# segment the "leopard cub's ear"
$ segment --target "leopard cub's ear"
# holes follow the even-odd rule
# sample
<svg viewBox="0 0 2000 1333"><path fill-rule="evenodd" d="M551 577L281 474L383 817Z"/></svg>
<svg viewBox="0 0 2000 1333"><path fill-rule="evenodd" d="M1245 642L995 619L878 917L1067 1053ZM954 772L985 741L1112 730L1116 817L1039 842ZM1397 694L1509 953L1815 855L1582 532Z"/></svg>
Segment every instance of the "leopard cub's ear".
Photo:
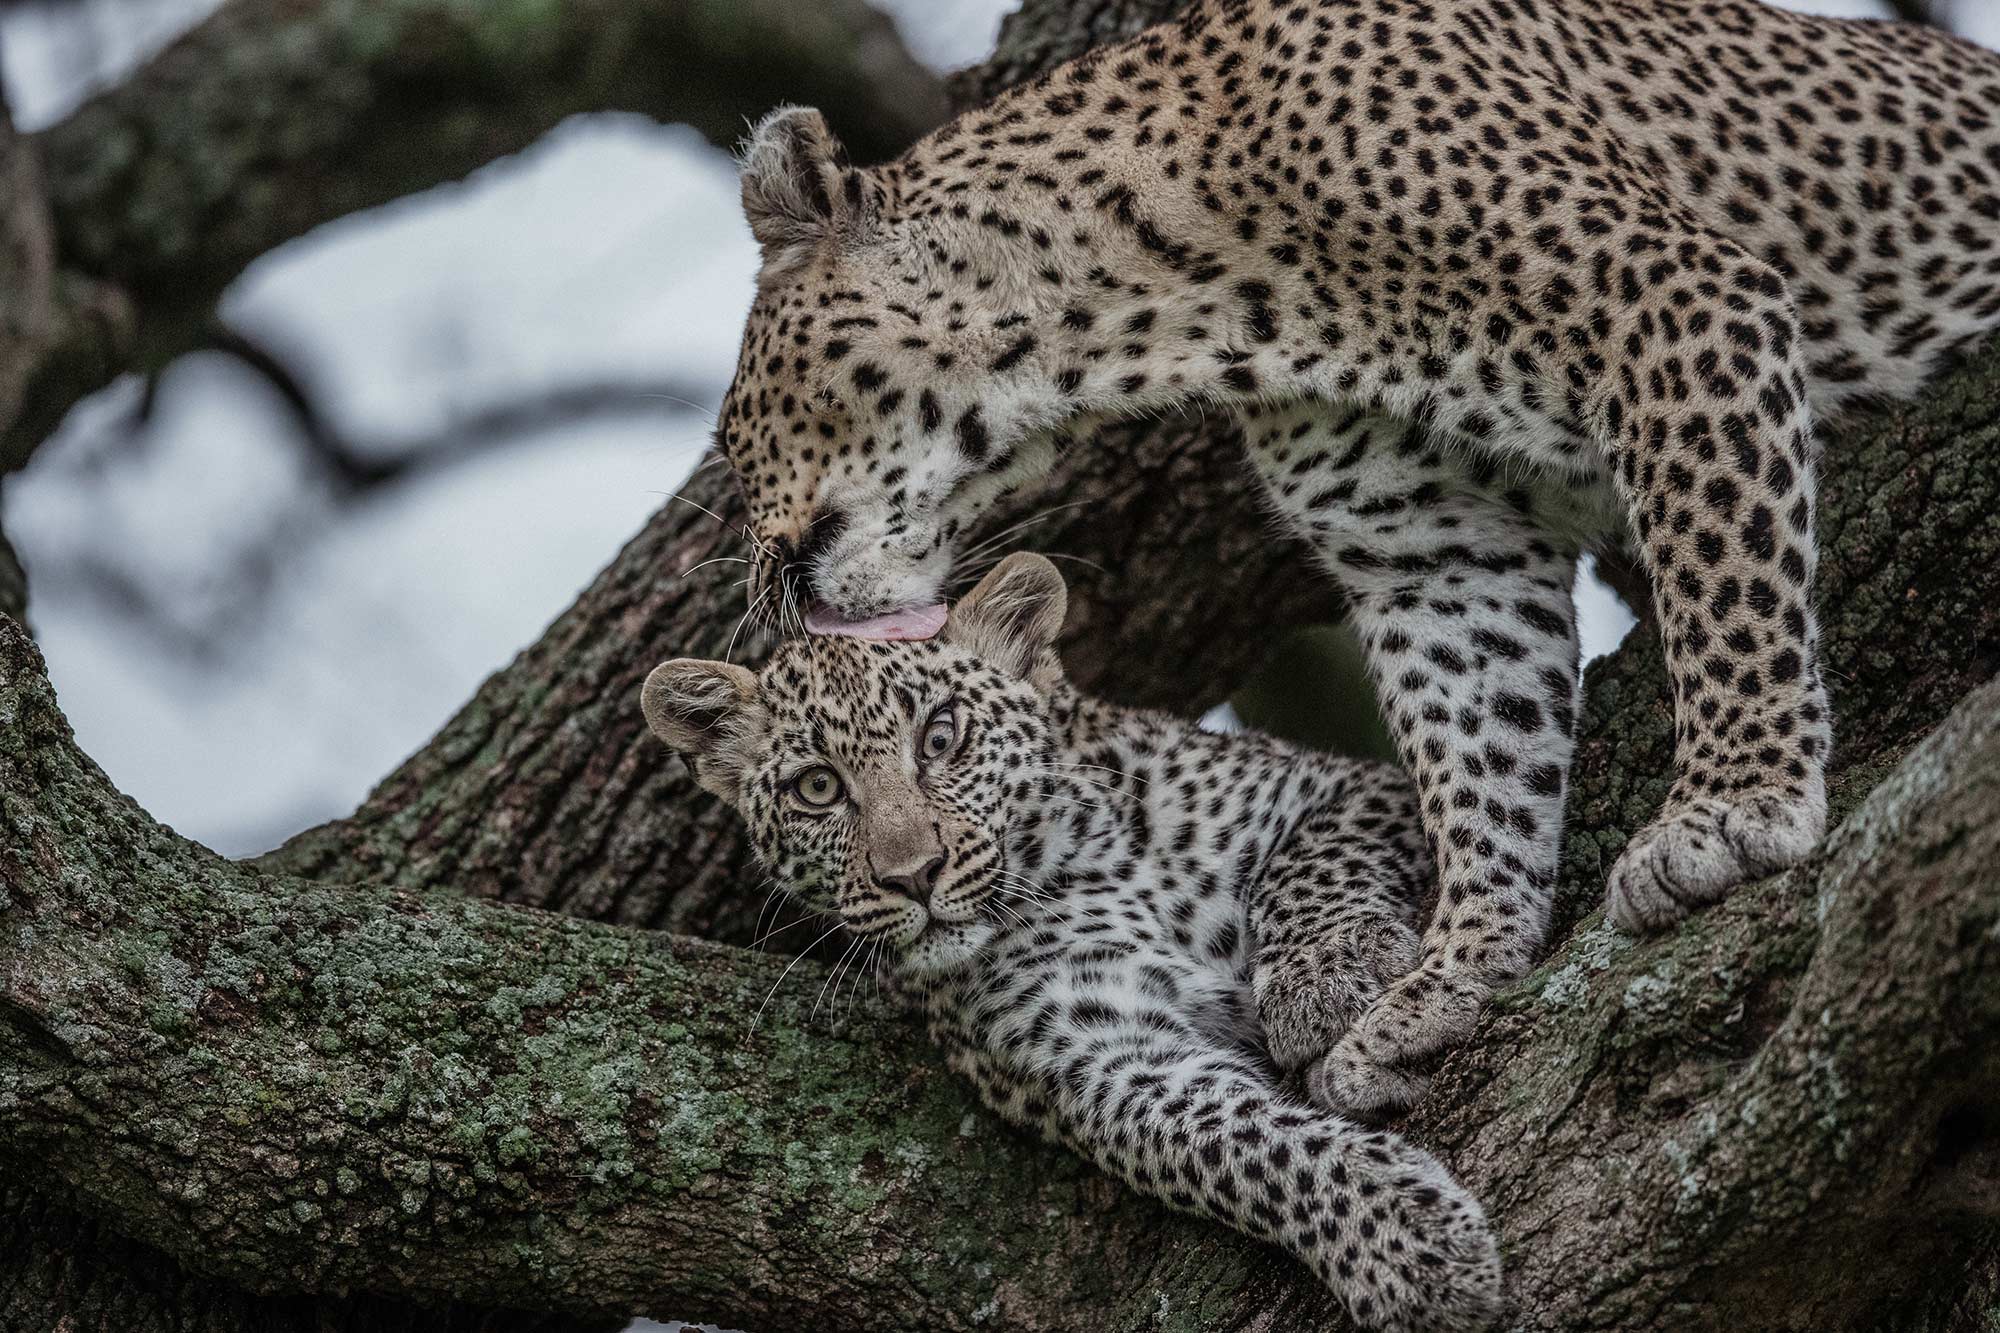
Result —
<svg viewBox="0 0 2000 1333"><path fill-rule="evenodd" d="M949 612L944 638L1046 692L1061 679L1062 667L1055 646L1067 614L1067 588L1062 576L1045 556L1020 551L1002 560Z"/></svg>
<svg viewBox="0 0 2000 1333"><path fill-rule="evenodd" d="M728 663L676 658L658 666L648 675L641 692L641 710L654 734L687 759L702 787L734 804L747 744L755 725L758 680L749 670Z"/></svg>

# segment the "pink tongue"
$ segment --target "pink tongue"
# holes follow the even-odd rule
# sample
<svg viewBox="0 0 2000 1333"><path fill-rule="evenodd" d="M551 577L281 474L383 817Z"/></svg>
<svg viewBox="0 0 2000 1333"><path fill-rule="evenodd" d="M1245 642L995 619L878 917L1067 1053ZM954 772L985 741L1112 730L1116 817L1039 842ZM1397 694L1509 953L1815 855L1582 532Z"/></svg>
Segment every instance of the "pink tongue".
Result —
<svg viewBox="0 0 2000 1333"><path fill-rule="evenodd" d="M860 620L850 620L817 606L807 612L805 622L808 632L817 635L895 641L928 639L937 634L947 622L947 607L940 604L906 609Z"/></svg>

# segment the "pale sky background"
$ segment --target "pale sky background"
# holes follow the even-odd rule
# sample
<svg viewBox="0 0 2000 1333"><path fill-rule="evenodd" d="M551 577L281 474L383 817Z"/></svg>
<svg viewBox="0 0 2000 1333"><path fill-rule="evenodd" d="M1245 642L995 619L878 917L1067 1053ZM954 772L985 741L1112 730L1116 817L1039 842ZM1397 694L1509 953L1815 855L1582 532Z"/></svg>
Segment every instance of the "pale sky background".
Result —
<svg viewBox="0 0 2000 1333"><path fill-rule="evenodd" d="M139 396L137 382L118 383L79 406L26 472L6 481L4 518L31 577L31 615L63 704L85 747L129 794L183 832L231 855L263 851L299 829L345 813L569 603L694 466L731 367L756 265L728 158L685 129L609 114L571 120L530 149L450 186L330 225L258 261L226 295L227 317L306 366L322 405L351 436L406 439L534 389L609 378L658 379L682 385L690 404L530 437L342 507L315 477L268 387L226 357L189 356L166 374L153 422L133 441L123 426ZM67 0L0 9L0 70L19 125L50 123L213 9L213 0ZM920 57L943 69L980 60L1014 0L881 0ZM1630 620L1601 587L1579 587L1589 654L1614 648ZM2000 0L1957 0L1960 32L2000 46ZM1867 18L1886 12L1873 0L1798 0L1793 7ZM253 615L241 616L241 570L263 567L270 582Z"/></svg>

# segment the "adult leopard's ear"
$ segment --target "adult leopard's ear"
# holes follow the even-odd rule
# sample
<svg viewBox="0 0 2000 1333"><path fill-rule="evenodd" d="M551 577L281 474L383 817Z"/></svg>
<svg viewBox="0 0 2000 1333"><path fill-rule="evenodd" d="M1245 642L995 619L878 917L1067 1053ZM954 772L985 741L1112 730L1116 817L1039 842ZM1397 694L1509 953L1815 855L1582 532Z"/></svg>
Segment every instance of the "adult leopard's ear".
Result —
<svg viewBox="0 0 2000 1333"><path fill-rule="evenodd" d="M742 206L754 236L762 245L767 266L784 255L833 235L857 236L873 218L879 205L879 188L849 162L847 154L818 109L786 105L766 115L746 141L741 156Z"/></svg>
<svg viewBox="0 0 2000 1333"><path fill-rule="evenodd" d="M656 667L648 676L641 690L641 710L655 735L686 758L702 787L734 804L747 742L754 727L758 680L748 669L722 662L675 658Z"/></svg>
<svg viewBox="0 0 2000 1333"><path fill-rule="evenodd" d="M1047 692L1061 679L1061 663L1055 647L1067 614L1067 589L1061 574L1045 556L1019 551L1001 561L950 611L944 634L946 639Z"/></svg>

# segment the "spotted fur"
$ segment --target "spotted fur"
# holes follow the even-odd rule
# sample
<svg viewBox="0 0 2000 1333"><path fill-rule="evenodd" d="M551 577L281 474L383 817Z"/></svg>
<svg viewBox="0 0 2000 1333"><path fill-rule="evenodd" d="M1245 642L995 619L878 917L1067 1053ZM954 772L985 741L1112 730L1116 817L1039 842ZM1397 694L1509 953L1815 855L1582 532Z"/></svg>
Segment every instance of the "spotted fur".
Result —
<svg viewBox="0 0 2000 1333"><path fill-rule="evenodd" d="M1815 553L1813 416L1861 396L1908 393L1946 356L2000 323L2000 58L1925 27L1821 19L1735 0L1196 0L1181 18L1073 62L955 120L880 168L848 165L816 112L789 108L761 125L745 158L745 204L766 259L720 430L765 548L755 591L771 607L798 590L849 616L938 601L963 535L999 494L1045 472L1093 416L1215 401L1237 412L1276 509L1348 592L1438 863L1443 893L1415 966L1347 1033L1341 1095L1355 1111L1395 1110L1422 1085L1411 1069L1464 1034L1486 993L1531 966L1546 932L1576 707L1573 564L1592 543L1630 542L1651 571L1673 688L1677 774L1662 811L1626 848L1609 878L1610 918L1627 929L1655 928L1809 852L1823 831L1830 724L1810 598Z"/></svg>
<svg viewBox="0 0 2000 1333"><path fill-rule="evenodd" d="M690 757L702 782L742 811L758 855L784 890L838 918L897 994L920 1009L948 1061L1002 1117L1079 1151L1139 1191L1281 1245L1310 1266L1364 1326L1399 1330L1482 1329L1499 1313L1496 1248L1478 1205L1420 1148L1327 1111L1327 1052L1345 1025L1417 956L1416 911L1432 876L1409 780L1397 769L1303 753L1253 735L1211 736L1175 719L1087 700L1065 684L1052 649L1065 601L1061 579L1046 559L1020 554L1003 563L954 610L939 641L893 644L810 638L785 643L759 677L719 663L669 662L649 678L644 705L656 732Z"/></svg>

